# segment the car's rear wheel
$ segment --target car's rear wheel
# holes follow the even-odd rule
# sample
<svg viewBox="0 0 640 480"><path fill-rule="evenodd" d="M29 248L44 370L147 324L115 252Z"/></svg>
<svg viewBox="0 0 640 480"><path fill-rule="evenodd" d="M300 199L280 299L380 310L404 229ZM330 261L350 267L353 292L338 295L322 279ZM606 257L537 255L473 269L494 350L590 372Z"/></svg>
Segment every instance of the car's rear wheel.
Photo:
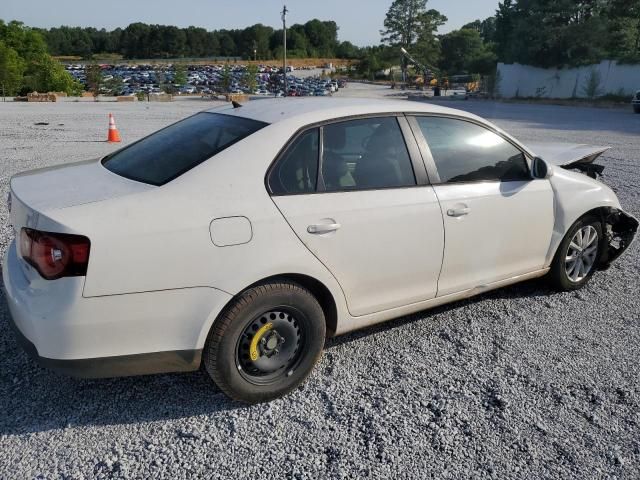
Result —
<svg viewBox="0 0 640 480"><path fill-rule="evenodd" d="M595 272L601 255L603 234L601 221L592 216L585 216L574 223L562 241L551 265L550 278L555 287L561 290L574 290L583 287L590 279Z"/></svg>
<svg viewBox="0 0 640 480"><path fill-rule="evenodd" d="M635 105L634 104L633 109L636 114L640 114L640 105Z"/></svg>
<svg viewBox="0 0 640 480"><path fill-rule="evenodd" d="M295 283L284 281L256 286L245 291L235 300L215 322L209 335L204 353L204 364L207 371L216 384L231 398L248 403L257 403L271 400L289 393L305 380L321 355L324 344L326 328L323 310L313 294L303 287Z"/></svg>

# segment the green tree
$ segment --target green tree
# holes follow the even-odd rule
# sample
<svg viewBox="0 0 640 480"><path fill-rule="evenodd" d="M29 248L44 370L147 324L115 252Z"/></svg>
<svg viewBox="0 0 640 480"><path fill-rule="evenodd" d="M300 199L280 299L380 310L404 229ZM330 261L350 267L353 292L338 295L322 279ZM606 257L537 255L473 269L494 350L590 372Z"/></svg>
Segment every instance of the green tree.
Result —
<svg viewBox="0 0 640 480"><path fill-rule="evenodd" d="M492 16L487 18L483 20L476 20L467 24L462 27L462 29L469 29L476 30L480 35L484 43L485 42L493 42L495 38L496 28L496 17Z"/></svg>
<svg viewBox="0 0 640 480"><path fill-rule="evenodd" d="M350 59L354 59L359 57L360 53L360 49L349 41L343 41L338 44L336 51L336 56L339 58Z"/></svg>
<svg viewBox="0 0 640 480"><path fill-rule="evenodd" d="M442 70L450 74L457 74L474 73L487 74L491 73L495 70L496 60L495 54L491 51L483 41L478 30L467 28L453 31L440 37L441 49L441 60L439 65Z"/></svg>
<svg viewBox="0 0 640 480"><path fill-rule="evenodd" d="M413 53L420 62L429 64L435 62L439 56L439 47L436 35L437 30L448 18L433 9L427 10L427 0L394 0L387 13L384 22L384 28L381 33L383 43L396 47L401 47ZM403 70L406 70L406 61L403 57L402 62Z"/></svg>
<svg viewBox="0 0 640 480"><path fill-rule="evenodd" d="M385 29L381 31L383 43L396 46L401 46L408 49L414 45L420 36L431 32L445 21L445 17L435 10L427 10L427 0L394 0L387 13L384 22Z"/></svg>
<svg viewBox="0 0 640 480"><path fill-rule="evenodd" d="M333 21L321 21L317 19L313 19L304 24L304 29L308 42L310 55L321 57L330 57L334 56L337 45L337 35L338 29L337 24Z"/></svg>
<svg viewBox="0 0 640 480"><path fill-rule="evenodd" d="M15 95L20 89L25 68L23 61L15 50L9 47L2 41L0 41L0 91L4 95Z"/></svg>
<svg viewBox="0 0 640 480"><path fill-rule="evenodd" d="M7 73L14 81L18 72L23 72L19 90L23 93L36 90L40 92L57 91L63 91L70 95L78 94L82 89L81 85L66 71L61 64L53 59L47 52L46 43L39 32L25 26L22 22L13 21L6 24L0 20L0 41L4 45L7 64L13 66ZM11 50L18 55L18 63L23 66L23 69L13 67L16 59Z"/></svg>
<svg viewBox="0 0 640 480"><path fill-rule="evenodd" d="M438 28L446 23L447 17L439 13L437 10L431 9L422 17L422 26L419 33L415 47L412 47L412 50L424 64L431 65L438 62L440 55L440 43L436 35Z"/></svg>
<svg viewBox="0 0 640 480"><path fill-rule="evenodd" d="M85 70L87 89L93 96L96 101L98 96L99 95L104 84L104 79L102 70L99 64L93 63L86 66Z"/></svg>
<svg viewBox="0 0 640 480"><path fill-rule="evenodd" d="M64 92L70 95L79 95L83 89L81 84L72 78L60 63L47 54L44 53L31 59L31 64L27 69L24 79L24 85L28 91L49 92Z"/></svg>
<svg viewBox="0 0 640 480"><path fill-rule="evenodd" d="M187 77L186 68L183 63L176 63L174 66L174 79L173 84L182 86L187 83Z"/></svg>
<svg viewBox="0 0 640 480"><path fill-rule="evenodd" d="M224 93L228 93L230 90L232 77L231 79L231 70L229 65L228 63L224 66L223 70L220 83Z"/></svg>
<svg viewBox="0 0 640 480"><path fill-rule="evenodd" d="M358 72L363 76L371 80L375 79L375 75L381 68L381 63L378 56L375 52L368 52L360 61L358 65Z"/></svg>
<svg viewBox="0 0 640 480"><path fill-rule="evenodd" d="M123 89L124 83L121 77L115 76L110 79L103 82L104 90L107 95L117 96L121 94Z"/></svg>
<svg viewBox="0 0 640 480"><path fill-rule="evenodd" d="M606 58L613 59L633 58L640 56L640 3L636 0L555 0L504 0L499 4L495 20L495 51L499 60L508 63L517 62L545 67L582 65L596 63Z"/></svg>
<svg viewBox="0 0 640 480"><path fill-rule="evenodd" d="M252 94L256 89L257 85L257 81L258 67L254 64L250 64L245 71L243 77L243 83Z"/></svg>

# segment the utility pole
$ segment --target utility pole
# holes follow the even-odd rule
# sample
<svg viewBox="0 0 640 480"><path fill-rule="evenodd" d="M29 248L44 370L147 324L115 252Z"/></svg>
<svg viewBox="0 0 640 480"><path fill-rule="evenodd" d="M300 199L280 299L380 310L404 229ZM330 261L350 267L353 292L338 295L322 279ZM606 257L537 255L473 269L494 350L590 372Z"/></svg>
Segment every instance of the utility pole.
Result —
<svg viewBox="0 0 640 480"><path fill-rule="evenodd" d="M281 13L281 17L283 24L283 64L284 86L284 96L288 96L287 73L287 59L286 28L286 14L289 13L285 4Z"/></svg>

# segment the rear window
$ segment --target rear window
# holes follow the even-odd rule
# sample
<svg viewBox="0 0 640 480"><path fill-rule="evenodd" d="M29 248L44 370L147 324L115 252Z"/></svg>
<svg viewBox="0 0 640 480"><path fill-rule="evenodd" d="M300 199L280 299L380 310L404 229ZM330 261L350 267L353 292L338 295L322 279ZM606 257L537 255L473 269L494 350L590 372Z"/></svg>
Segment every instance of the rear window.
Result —
<svg viewBox="0 0 640 480"><path fill-rule="evenodd" d="M227 115L202 112L160 130L121 150L117 151L103 159L103 165L109 170L128 179L159 186L165 184L232 145L267 125L263 122Z"/></svg>

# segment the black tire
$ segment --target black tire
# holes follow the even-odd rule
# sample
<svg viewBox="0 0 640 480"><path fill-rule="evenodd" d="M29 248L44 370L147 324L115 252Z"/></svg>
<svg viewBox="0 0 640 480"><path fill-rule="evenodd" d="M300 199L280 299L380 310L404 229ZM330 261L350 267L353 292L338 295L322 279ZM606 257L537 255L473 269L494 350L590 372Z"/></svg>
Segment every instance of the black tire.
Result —
<svg viewBox="0 0 640 480"><path fill-rule="evenodd" d="M326 326L323 310L314 295L305 288L293 282L283 281L261 285L248 289L238 296L213 324L205 346L203 363L209 375L221 390L232 399L251 404L269 401L284 396L304 382L321 356L326 334ZM271 362L263 372L257 366L260 362ZM266 350L273 337L276 347L272 350ZM283 352L279 350L281 340ZM252 361L253 353L258 356Z"/></svg>
<svg viewBox="0 0 640 480"><path fill-rule="evenodd" d="M634 113L639 114L640 114L640 106L638 106L634 105L633 107Z"/></svg>
<svg viewBox="0 0 640 480"><path fill-rule="evenodd" d="M554 257L549 274L549 278L552 285L557 289L561 291L568 291L580 289L587 284L595 272L601 259L604 242L602 223L598 218L590 215L581 218L576 221L569 230L562 241ZM570 279L567 270L565 260L567 256L572 239L578 230L589 226L593 227L597 233L595 260L587 274L582 278L576 281Z"/></svg>

